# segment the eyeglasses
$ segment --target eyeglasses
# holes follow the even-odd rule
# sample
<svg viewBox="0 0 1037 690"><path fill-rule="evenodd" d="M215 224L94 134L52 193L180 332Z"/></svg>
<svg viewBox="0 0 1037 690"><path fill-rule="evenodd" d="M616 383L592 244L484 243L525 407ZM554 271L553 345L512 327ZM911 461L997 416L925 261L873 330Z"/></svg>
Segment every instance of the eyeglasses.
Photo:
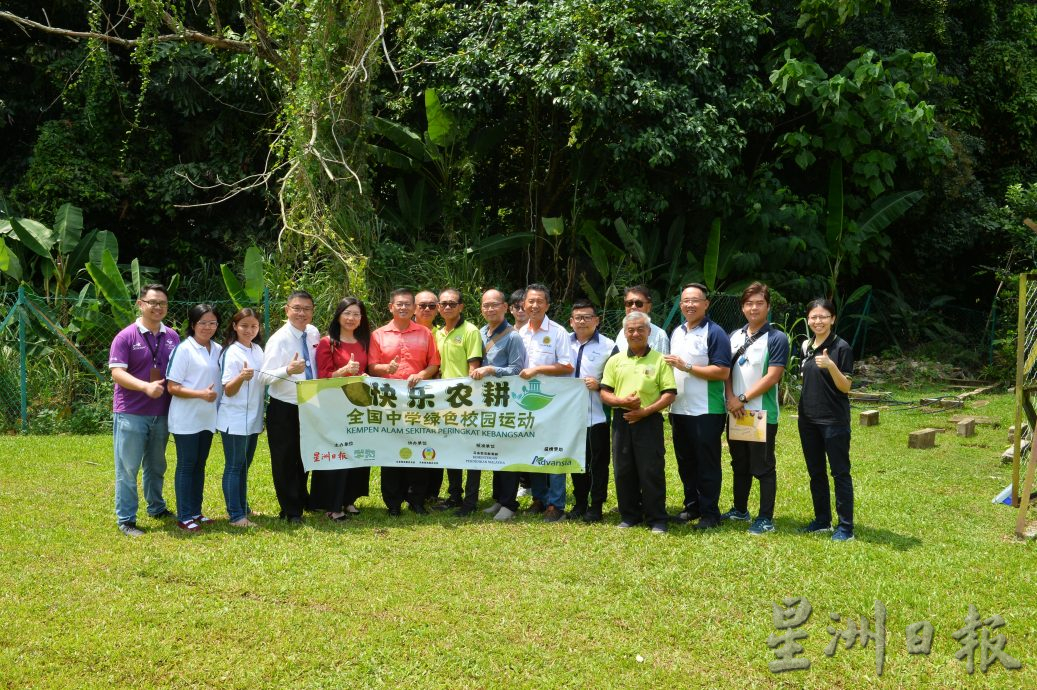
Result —
<svg viewBox="0 0 1037 690"><path fill-rule="evenodd" d="M629 299L624 302L626 307L630 307L643 308L647 302L643 300L637 299Z"/></svg>
<svg viewBox="0 0 1037 690"><path fill-rule="evenodd" d="M414 303L408 302L396 302L391 305L398 309L407 309L412 307Z"/></svg>
<svg viewBox="0 0 1037 690"><path fill-rule="evenodd" d="M294 313L299 314L311 313L313 310L313 306L300 306L294 305L289 307L289 310Z"/></svg>
<svg viewBox="0 0 1037 690"><path fill-rule="evenodd" d="M707 301L705 298L691 298L687 299L682 299L680 303L684 306L693 306L701 303Z"/></svg>
<svg viewBox="0 0 1037 690"><path fill-rule="evenodd" d="M597 315L572 315L572 320L577 323L583 323L597 319Z"/></svg>
<svg viewBox="0 0 1037 690"><path fill-rule="evenodd" d="M436 309L438 303L419 303L416 307L422 310L431 310ZM395 305L398 306L400 305Z"/></svg>
<svg viewBox="0 0 1037 690"><path fill-rule="evenodd" d="M453 301L442 301L438 303L442 308L452 309L458 307L460 303Z"/></svg>
<svg viewBox="0 0 1037 690"><path fill-rule="evenodd" d="M195 325L202 327L214 327L218 326L219 322L217 321L200 321Z"/></svg>
<svg viewBox="0 0 1037 690"><path fill-rule="evenodd" d="M501 307L505 303L498 301L491 302L485 302L481 304L482 308L495 309Z"/></svg>
<svg viewBox="0 0 1037 690"><path fill-rule="evenodd" d="M760 300L753 300L751 301L747 301L743 303L743 307L767 308L767 302Z"/></svg>
<svg viewBox="0 0 1037 690"><path fill-rule="evenodd" d="M141 303L149 306L153 308L164 308L168 307L168 301L154 300L141 300Z"/></svg>
<svg viewBox="0 0 1037 690"><path fill-rule="evenodd" d="M343 317L353 319L360 319L362 315L358 312L347 311L343 311L341 315Z"/></svg>
<svg viewBox="0 0 1037 690"><path fill-rule="evenodd" d="M812 315L808 317L808 321L825 321L830 319L833 317L830 315Z"/></svg>

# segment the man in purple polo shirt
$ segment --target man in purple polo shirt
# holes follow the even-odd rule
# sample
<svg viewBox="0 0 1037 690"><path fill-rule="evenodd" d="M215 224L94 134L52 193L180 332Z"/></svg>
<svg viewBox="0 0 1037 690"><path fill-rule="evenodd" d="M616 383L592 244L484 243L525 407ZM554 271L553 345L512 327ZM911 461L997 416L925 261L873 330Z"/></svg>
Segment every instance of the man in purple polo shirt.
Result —
<svg viewBox="0 0 1037 690"><path fill-rule="evenodd" d="M168 309L168 296L164 285L152 284L143 287L137 305L142 316L117 334L111 345L109 363L114 383L113 421L115 478L115 509L120 531L127 536L138 537L145 533L136 524L138 504L137 476L143 466L143 489L148 514L155 519L171 516L162 495L162 489L166 464L164 453L168 438L167 419L170 397L166 389L164 376L171 353L180 341L177 333L162 323Z"/></svg>

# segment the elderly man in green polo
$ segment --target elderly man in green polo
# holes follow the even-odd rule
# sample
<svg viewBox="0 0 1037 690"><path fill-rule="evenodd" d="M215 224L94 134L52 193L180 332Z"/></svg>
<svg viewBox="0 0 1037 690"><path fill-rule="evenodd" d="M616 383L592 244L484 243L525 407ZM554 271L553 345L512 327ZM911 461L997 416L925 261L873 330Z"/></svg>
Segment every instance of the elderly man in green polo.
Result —
<svg viewBox="0 0 1037 690"><path fill-rule="evenodd" d="M617 409L613 417L612 442L615 484L621 521L618 528L629 528L647 521L654 533L663 534L667 531L668 517L665 504L665 453L662 412L673 403L677 391L673 372L660 353L651 349L648 343L651 325L650 317L640 312L631 312L623 320L623 330L628 348L612 356L606 364L600 385L602 402Z"/></svg>

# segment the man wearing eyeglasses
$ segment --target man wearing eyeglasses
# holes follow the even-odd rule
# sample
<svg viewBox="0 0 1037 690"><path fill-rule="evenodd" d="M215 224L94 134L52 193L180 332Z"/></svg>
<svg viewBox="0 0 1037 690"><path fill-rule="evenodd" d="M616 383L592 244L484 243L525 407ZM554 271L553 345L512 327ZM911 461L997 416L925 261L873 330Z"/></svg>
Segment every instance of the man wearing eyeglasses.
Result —
<svg viewBox="0 0 1037 690"><path fill-rule="evenodd" d="M300 429L296 382L317 378L316 363L316 348L320 338L319 332L312 324L314 304L312 296L304 290L296 290L289 294L285 309L287 322L271 336L266 345L262 369L259 373L260 383L269 386L270 400L267 409L267 436L270 453L273 482L280 509L279 518L298 525L308 504L307 474L304 468L299 447Z"/></svg>
<svg viewBox="0 0 1037 690"><path fill-rule="evenodd" d="M639 312L651 315L652 311L652 301L651 292L645 285L636 285L626 288L624 298L625 313ZM670 353L670 340L665 331L654 323L651 323L651 330L648 340L648 345L652 350L664 355ZM615 352L625 352L627 348L627 342L622 327L615 338L616 347Z"/></svg>
<svg viewBox="0 0 1037 690"><path fill-rule="evenodd" d="M523 368L526 356L524 346L517 330L506 321L505 316L507 309L504 292L491 288L482 295L481 310L487 324L479 330L484 348L484 365L477 368L471 373L472 379L479 380L489 376L498 377L517 375ZM493 487L492 496L495 502L483 512L499 521L507 521L513 519L518 510L517 495L519 476L517 472L495 471L493 475Z"/></svg>
<svg viewBox="0 0 1037 690"><path fill-rule="evenodd" d="M441 362L440 373L441 378L458 378L471 377L473 373L482 363L483 343L478 328L463 316L464 303L459 291L453 288L447 288L440 293L438 302L439 312L445 324L434 331ZM447 469L448 483L448 506L457 508L455 516L466 517L474 513L477 504L481 479L481 471L468 469L467 474L467 483L462 485L462 468Z"/></svg>
<svg viewBox="0 0 1037 690"><path fill-rule="evenodd" d="M391 291L389 306L392 317L391 321L372 332L368 355L368 371L373 376L404 380L411 389L434 376L439 371L440 357L433 337L429 329L413 321L415 306L414 293L405 287ZM428 514L423 502L429 482L428 474L419 468L397 467L381 467L381 486L382 496L390 516L400 516L402 504L406 499L411 510L418 514Z"/></svg>
<svg viewBox="0 0 1037 690"><path fill-rule="evenodd" d="M415 308L414 321L432 331L434 328L434 322L438 312L438 299L435 293L426 290L420 292L415 295Z"/></svg>
<svg viewBox="0 0 1037 690"><path fill-rule="evenodd" d="M571 308L570 325L573 330L569 337L569 342L574 369L573 376L583 380L588 390L588 425L586 435L585 472L572 474L574 508L566 513L566 520L582 520L586 522L599 522L603 519L602 510L607 496L610 456L609 426L601 400L600 383L605 365L616 344L598 331L599 318L593 304L588 299L578 299Z"/></svg>
<svg viewBox="0 0 1037 690"><path fill-rule="evenodd" d="M165 451L168 439L167 415L171 397L166 389L164 376L170 356L180 340L177 333L162 323L168 309L168 296L164 285L151 284L143 287L137 301L140 317L116 335L110 346L109 366L114 383L113 406L113 435L115 478L115 509L119 530L127 536L138 537L145 533L136 524L138 504L137 475L143 469L142 485L149 515L154 518L171 517L162 494L166 466Z"/></svg>
<svg viewBox="0 0 1037 690"><path fill-rule="evenodd" d="M719 500L722 481L721 438L726 422L725 382L730 374L732 352L729 338L723 329L708 318L709 301L706 286L691 282L681 292L680 309L686 321L673 330L670 352L664 359L674 370L677 393L676 399L670 409L673 444L680 478L684 489L683 507L677 521L685 522L700 518L697 529L710 529L720 526Z"/></svg>

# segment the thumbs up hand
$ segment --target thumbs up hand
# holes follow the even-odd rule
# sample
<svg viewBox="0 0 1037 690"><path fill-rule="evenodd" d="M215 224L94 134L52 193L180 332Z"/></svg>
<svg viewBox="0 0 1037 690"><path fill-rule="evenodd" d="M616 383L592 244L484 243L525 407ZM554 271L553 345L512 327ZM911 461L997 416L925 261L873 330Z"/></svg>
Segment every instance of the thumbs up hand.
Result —
<svg viewBox="0 0 1037 690"><path fill-rule="evenodd" d="M239 374L239 378L243 381L249 381L253 378L254 374L254 370L250 367L248 362L245 362Z"/></svg>
<svg viewBox="0 0 1037 690"><path fill-rule="evenodd" d="M819 369L829 369L833 364L831 359L829 358L827 349L824 349L821 355L815 356L815 362Z"/></svg>
<svg viewBox="0 0 1037 690"><path fill-rule="evenodd" d="M210 403L215 402L218 396L215 390L215 384L211 384L208 388L202 391L202 397L205 401Z"/></svg>
<svg viewBox="0 0 1037 690"><path fill-rule="evenodd" d="M346 366L347 372L350 375L355 375L359 373L360 368L359 364L355 359L354 353L350 353L350 359Z"/></svg>
<svg viewBox="0 0 1037 690"><path fill-rule="evenodd" d="M392 359L388 366L390 374L395 374L399 367L398 356Z"/></svg>
<svg viewBox="0 0 1037 690"><path fill-rule="evenodd" d="M305 370L306 364L304 360L302 360L297 352L296 352L286 368L287 373L291 375L302 374Z"/></svg>

